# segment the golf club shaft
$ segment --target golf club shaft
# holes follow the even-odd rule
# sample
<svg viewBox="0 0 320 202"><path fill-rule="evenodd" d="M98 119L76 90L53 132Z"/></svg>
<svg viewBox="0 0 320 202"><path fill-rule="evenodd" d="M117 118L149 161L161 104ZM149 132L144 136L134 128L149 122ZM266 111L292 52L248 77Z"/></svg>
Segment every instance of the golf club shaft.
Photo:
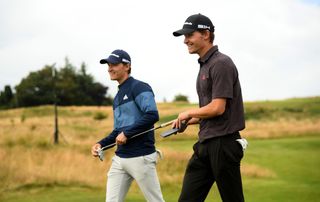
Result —
<svg viewBox="0 0 320 202"><path fill-rule="evenodd" d="M137 134L136 134L129 138L130 139L134 138L141 135L145 134L151 131L157 130L157 129L165 127L172 124L175 121L173 120L170 121L159 125L160 126L154 127L152 128ZM116 145L116 142L113 143L108 145L107 145L101 148L101 150L105 150L110 148Z"/></svg>

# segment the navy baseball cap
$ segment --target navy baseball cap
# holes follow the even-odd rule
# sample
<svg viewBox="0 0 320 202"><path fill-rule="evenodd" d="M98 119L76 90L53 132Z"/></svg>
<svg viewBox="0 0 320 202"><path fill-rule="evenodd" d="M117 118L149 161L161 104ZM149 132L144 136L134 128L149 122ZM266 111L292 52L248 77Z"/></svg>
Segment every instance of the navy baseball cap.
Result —
<svg viewBox="0 0 320 202"><path fill-rule="evenodd" d="M129 55L126 51L119 49L115 50L107 57L109 58L102 59L100 60L100 64L104 64L109 63L114 64L125 63L129 64L131 63L131 59Z"/></svg>
<svg viewBox="0 0 320 202"><path fill-rule="evenodd" d="M199 14L192 15L187 18L183 26L183 28L174 32L173 31L173 35L177 37L182 35L191 33L197 30L209 30L210 32L214 32L214 26L209 18L199 13Z"/></svg>

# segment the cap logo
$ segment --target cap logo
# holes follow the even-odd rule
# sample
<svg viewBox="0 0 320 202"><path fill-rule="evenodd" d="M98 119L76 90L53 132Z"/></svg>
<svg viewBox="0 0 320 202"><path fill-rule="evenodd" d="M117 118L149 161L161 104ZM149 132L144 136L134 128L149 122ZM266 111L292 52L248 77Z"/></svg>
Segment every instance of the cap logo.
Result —
<svg viewBox="0 0 320 202"><path fill-rule="evenodd" d="M122 58L122 61L126 63L130 63L130 61L124 58Z"/></svg>
<svg viewBox="0 0 320 202"><path fill-rule="evenodd" d="M204 25L199 24L198 27L200 29L210 29L210 26Z"/></svg>
<svg viewBox="0 0 320 202"><path fill-rule="evenodd" d="M119 58L119 55L117 55L113 53L111 54L109 54L118 58Z"/></svg>
<svg viewBox="0 0 320 202"><path fill-rule="evenodd" d="M192 22L185 22L184 25L192 25Z"/></svg>

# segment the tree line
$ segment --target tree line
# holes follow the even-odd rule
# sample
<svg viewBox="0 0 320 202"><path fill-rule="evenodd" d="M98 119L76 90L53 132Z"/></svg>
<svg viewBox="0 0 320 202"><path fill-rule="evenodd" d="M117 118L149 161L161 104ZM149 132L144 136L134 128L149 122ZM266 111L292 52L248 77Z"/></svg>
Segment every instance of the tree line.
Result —
<svg viewBox="0 0 320 202"><path fill-rule="evenodd" d="M14 87L14 92L10 85L6 85L2 92L0 89L0 109L5 109L22 107L37 106L51 104L57 104L61 106L68 106L72 105L83 106L101 106L112 105L113 99L111 96L107 96L108 87L94 80L93 76L87 73L85 63L81 64L80 69L70 63L68 58L66 58L64 66L60 68L55 68L55 65L45 65L41 70L29 73L29 75L22 79L20 83ZM188 102L188 97L181 94L177 94L172 101L179 101Z"/></svg>
<svg viewBox="0 0 320 202"><path fill-rule="evenodd" d="M99 106L112 104L112 98L107 95L108 87L94 80L93 76L87 73L85 63L82 63L79 70L69 62L68 58L65 59L65 65L57 70L54 65L46 65L41 70L29 73L27 77L23 78L19 84L14 88L15 92L14 93L10 85L5 86L3 91L0 91L0 108L4 109L9 108L23 107L36 106L56 103L57 104L63 106L76 105Z"/></svg>

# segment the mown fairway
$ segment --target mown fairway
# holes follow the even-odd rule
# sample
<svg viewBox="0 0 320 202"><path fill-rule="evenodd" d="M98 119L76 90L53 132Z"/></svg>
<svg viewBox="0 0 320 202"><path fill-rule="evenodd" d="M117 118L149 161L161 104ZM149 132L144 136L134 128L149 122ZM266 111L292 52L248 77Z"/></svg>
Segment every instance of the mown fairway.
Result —
<svg viewBox="0 0 320 202"><path fill-rule="evenodd" d="M79 202L96 201L104 201L106 172L110 164L111 150L106 153L107 159L102 163L90 156L90 146L112 129L112 112L110 107L97 108L91 107L59 107L59 118L60 131L62 135L58 146L53 145L53 106L43 106L41 107L0 111L0 202L32 202L36 201L53 202L75 201ZM288 201L292 202L315 201L320 201L320 156L320 98L306 98L277 101L246 103L247 129L241 133L249 140L249 147L242 162L243 183L246 201L253 202L261 202ZM158 136L163 130L157 131L157 147L161 149L166 157L158 162L158 172L166 201L171 202L177 201L181 186L185 166L192 152L192 146L196 139L197 127L190 127L185 133L166 139L162 139ZM185 109L197 106L183 103L162 103L158 105L162 123L175 118L176 114ZM144 200L136 184L133 184L127 197L128 202ZM220 201L215 185L206 201Z"/></svg>

